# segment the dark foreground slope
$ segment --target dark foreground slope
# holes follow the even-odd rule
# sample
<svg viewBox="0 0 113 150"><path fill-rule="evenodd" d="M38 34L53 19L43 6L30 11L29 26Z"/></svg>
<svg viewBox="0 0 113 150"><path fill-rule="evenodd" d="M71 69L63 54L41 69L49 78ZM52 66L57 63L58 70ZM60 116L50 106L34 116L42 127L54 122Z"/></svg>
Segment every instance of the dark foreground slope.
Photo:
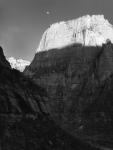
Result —
<svg viewBox="0 0 113 150"><path fill-rule="evenodd" d="M11 116L3 117L2 120L0 116L1 122L0 126L2 126L0 131L1 145L1 149L6 150L50 150L85 150L83 149L90 150L98 150L100 149L95 147L97 146L92 146L78 139L74 138L70 135L57 126L56 126L54 122L48 118L43 116L44 115L39 115L39 116L35 118L36 117L30 118L32 117L21 117L17 116L14 118Z"/></svg>
<svg viewBox="0 0 113 150"><path fill-rule="evenodd" d="M23 74L16 70L11 68L9 64L5 58L2 48L0 48L0 113L12 113L16 114L25 113L34 113L41 112L42 106L40 105L44 103L44 101L43 100L46 95L46 93L42 88L37 85L36 85L28 78L27 77L25 78Z"/></svg>
<svg viewBox="0 0 113 150"><path fill-rule="evenodd" d="M9 64L6 60L3 54L2 48L0 48L0 150L83 150L85 149L90 150L94 150L98 149L94 147L84 143L77 139L72 137L57 126L55 124L50 118L44 106L45 106L44 102L47 96L46 92L42 88L37 85L36 85L28 78L24 77L24 75L16 70L11 69Z"/></svg>
<svg viewBox="0 0 113 150"><path fill-rule="evenodd" d="M98 140L100 144L105 144L110 142L112 146L113 136L112 137L113 132L113 45L109 42L101 47L82 47L82 45L75 45L58 50L56 49L51 50L42 52L36 54L30 66L25 69L24 73L30 76L40 85L46 89L49 99L46 104L51 115L57 123L58 123L65 129L73 134L84 135L83 138L86 137L91 139L95 141Z"/></svg>

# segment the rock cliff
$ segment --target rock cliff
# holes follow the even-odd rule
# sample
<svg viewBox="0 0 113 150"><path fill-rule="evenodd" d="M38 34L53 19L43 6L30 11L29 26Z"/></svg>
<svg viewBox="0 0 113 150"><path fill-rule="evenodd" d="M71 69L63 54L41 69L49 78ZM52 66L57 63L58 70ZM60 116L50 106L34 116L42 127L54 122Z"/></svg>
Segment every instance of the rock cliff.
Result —
<svg viewBox="0 0 113 150"><path fill-rule="evenodd" d="M34 81L46 89L49 99L46 104L51 115L57 123L58 123L69 132L76 135L78 133L79 135L82 134L88 135L92 137L96 135L103 137L108 137L113 131L113 119L112 115L113 105L113 91L112 93L113 87L113 44L109 41L101 47L82 46L81 44L76 44L63 48L59 50L58 49L54 49L47 51L40 52L36 54L30 66L26 68L24 73L32 77Z"/></svg>
<svg viewBox="0 0 113 150"><path fill-rule="evenodd" d="M55 124L47 113L44 108L44 102L47 97L45 90L44 90L33 82L32 80L26 77L20 72L14 69L11 69L11 67L7 60L5 58L2 48L0 48L0 149L3 150L21 150L19 149L28 150L67 150L65 149L72 150L85 150L83 149L92 150L100 150L94 146L92 146L78 139L73 137L65 132L59 127Z"/></svg>
<svg viewBox="0 0 113 150"><path fill-rule="evenodd" d="M51 25L44 33L40 42L37 52L48 50L56 48L61 48L70 45L74 43L80 43L86 46L102 46L102 44L106 42L106 39L110 39L113 43L113 26L105 19L103 15L95 15L91 16L87 15L80 18L68 21L64 21L57 23Z"/></svg>

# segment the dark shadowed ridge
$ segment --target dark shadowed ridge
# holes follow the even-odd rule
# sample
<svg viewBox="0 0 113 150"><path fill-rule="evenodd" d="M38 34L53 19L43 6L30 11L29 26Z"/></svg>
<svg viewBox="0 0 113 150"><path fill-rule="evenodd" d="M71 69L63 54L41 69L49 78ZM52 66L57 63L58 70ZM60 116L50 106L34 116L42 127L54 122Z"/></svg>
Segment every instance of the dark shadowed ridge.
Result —
<svg viewBox="0 0 113 150"><path fill-rule="evenodd" d="M9 63L6 59L4 55L2 47L0 47L0 65L2 65L3 66L11 69L11 67Z"/></svg>
<svg viewBox="0 0 113 150"><path fill-rule="evenodd" d="M14 69L11 69L11 67L9 63L4 56L2 48L0 48L0 101L0 112L3 113L18 113L16 114L23 113L33 113L41 112L41 103L44 103L43 98L45 96L46 96L46 92L40 87L39 86L34 84L29 78L25 78L23 74L18 71ZM43 97L42 96L43 94Z"/></svg>
<svg viewBox="0 0 113 150"><path fill-rule="evenodd" d="M81 142L81 140L74 138L70 135L64 131L54 123L49 115L47 115L47 111L44 106L45 106L45 101L47 98L47 94L44 89L37 85L35 85L33 81L27 77L26 78L23 74L16 70L11 68L8 62L6 60L1 47L0 56L0 149L7 150L22 150L20 149L27 150L63 150L83 150L85 149L90 150L94 150L98 149L84 142Z"/></svg>
<svg viewBox="0 0 113 150"><path fill-rule="evenodd" d="M31 77L36 83L40 85L47 90L47 95L48 93L49 100L46 104L49 112L54 120L64 129L68 132L75 136L81 136L84 140L101 145L102 146L107 146L113 148L113 143L112 145L113 137L113 93L113 44L109 41L101 47L85 47L79 44L72 45L61 49L55 49L47 51L37 53L29 67L26 68L24 72L26 75Z"/></svg>

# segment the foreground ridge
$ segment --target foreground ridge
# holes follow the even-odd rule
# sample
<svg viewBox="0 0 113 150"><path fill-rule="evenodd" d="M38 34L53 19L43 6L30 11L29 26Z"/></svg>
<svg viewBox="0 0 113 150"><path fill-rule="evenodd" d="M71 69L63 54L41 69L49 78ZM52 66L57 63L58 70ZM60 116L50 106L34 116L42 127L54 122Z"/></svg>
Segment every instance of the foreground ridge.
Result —
<svg viewBox="0 0 113 150"><path fill-rule="evenodd" d="M45 102L48 110L50 114L57 124L58 124L64 129L75 136L77 135L83 138L87 141L93 143L97 143L102 146L106 146L113 149L113 117L113 72L113 44L107 39L107 43L100 46L83 46L79 44L75 44L59 49L54 49L47 51L36 53L34 58L30 65L25 69L24 73L32 78L35 82L43 87L47 92L49 100Z"/></svg>
<svg viewBox="0 0 113 150"><path fill-rule="evenodd" d="M39 86L34 83L31 79L25 76L20 72L14 69L13 68L12 70L10 65L6 59L3 52L3 50L0 46L0 150L21 150L19 149L28 150L67 150L65 149L74 150L85 150L83 149L92 150L98 150L95 145L93 146L85 142L81 139L72 137L72 136L64 131L59 127L54 122L51 118L50 115L45 112L44 105L46 98L47 100L47 95L45 90Z"/></svg>

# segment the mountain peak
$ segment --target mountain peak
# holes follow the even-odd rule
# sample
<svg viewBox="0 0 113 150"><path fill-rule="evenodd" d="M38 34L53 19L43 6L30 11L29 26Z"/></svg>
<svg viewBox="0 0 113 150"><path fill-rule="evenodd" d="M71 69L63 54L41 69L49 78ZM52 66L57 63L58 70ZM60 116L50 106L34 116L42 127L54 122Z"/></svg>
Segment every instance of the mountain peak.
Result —
<svg viewBox="0 0 113 150"><path fill-rule="evenodd" d="M6 59L3 51L3 49L0 45L0 66L7 67L5 68L10 68L11 67L9 63Z"/></svg>
<svg viewBox="0 0 113 150"><path fill-rule="evenodd" d="M60 48L76 43L81 43L82 45L89 46L100 46L104 43L105 43L107 39L110 39L112 43L113 41L113 27L109 22L107 19L105 19L104 15L95 15L89 16L91 15L88 15L75 19L67 21L60 21L62 22L52 24L44 33L41 40L38 48L36 52L38 52L56 48Z"/></svg>
<svg viewBox="0 0 113 150"><path fill-rule="evenodd" d="M30 62L22 59L15 59L14 57L10 57L9 59L8 57L8 60L12 68L16 69L22 72L24 71L22 70L24 70L26 66L30 65Z"/></svg>

